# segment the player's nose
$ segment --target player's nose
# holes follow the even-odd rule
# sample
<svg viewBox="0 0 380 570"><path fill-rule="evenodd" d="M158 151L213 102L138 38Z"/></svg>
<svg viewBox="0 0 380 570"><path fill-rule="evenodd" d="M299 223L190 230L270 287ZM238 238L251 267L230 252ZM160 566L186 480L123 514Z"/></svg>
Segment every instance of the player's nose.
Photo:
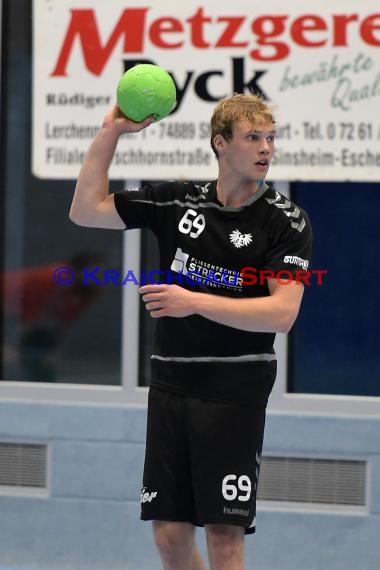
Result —
<svg viewBox="0 0 380 570"><path fill-rule="evenodd" d="M260 141L259 152L261 155L265 155L270 153L270 146L267 140L265 139L263 139Z"/></svg>

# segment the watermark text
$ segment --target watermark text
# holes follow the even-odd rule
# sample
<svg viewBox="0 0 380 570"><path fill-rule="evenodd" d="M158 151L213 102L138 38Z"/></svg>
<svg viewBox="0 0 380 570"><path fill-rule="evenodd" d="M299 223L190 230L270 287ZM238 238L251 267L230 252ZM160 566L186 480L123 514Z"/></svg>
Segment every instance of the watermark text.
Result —
<svg viewBox="0 0 380 570"><path fill-rule="evenodd" d="M327 274L327 270L313 270L297 269L293 271L287 269L283 269L276 272L268 269L258 269L248 266L232 274L226 271L216 272L211 269L206 273L197 271L177 272L169 270L164 271L156 269L149 271L142 270L139 274L132 270L128 270L123 273L115 269L105 269L101 267L84 267L82 271L75 273L71 267L62 266L55 269L52 275L53 280L59 285L66 286L80 280L81 284L87 286L120 286L131 285L140 286L150 284L175 284L180 285L187 284L191 286L204 285L211 285L236 286L237 284L245 286L264 285L270 280L275 279L280 285L288 285L293 282L309 286L313 284L320 286L323 284L323 276Z"/></svg>

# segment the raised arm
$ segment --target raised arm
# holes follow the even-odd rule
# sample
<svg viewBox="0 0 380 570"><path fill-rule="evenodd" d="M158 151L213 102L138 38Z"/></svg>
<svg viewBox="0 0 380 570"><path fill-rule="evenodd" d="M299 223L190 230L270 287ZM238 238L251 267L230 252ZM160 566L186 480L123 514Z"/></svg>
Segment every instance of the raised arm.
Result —
<svg viewBox="0 0 380 570"><path fill-rule="evenodd" d="M109 186L108 171L114 155L119 138L122 134L138 132L150 125L154 120L151 116L139 123L135 123L124 116L116 105L107 112L102 126L90 146L85 156L78 178L69 216L74 223L82 226L113 229L125 229L125 225L116 211L113 194L109 194Z"/></svg>

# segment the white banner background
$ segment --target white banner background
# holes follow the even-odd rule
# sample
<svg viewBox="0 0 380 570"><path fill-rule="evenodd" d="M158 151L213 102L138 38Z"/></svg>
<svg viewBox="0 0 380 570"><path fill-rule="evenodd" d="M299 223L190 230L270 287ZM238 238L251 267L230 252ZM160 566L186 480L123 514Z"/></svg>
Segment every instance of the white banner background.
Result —
<svg viewBox="0 0 380 570"><path fill-rule="evenodd" d="M215 102L252 81L277 109L278 133L276 156L270 170L270 178L278 180L377 180L380 172L380 11L376 12L374 0L316 0L309 2L302 0L268 0L264 3L246 0L237 3L205 0L201 4L158 0L152 2L116 0L33 0L33 173L40 178L76 178L85 152L101 123L106 110L115 100L116 85L125 68L125 62L149 60L167 69L174 77L180 94L177 111L138 135L124 136L120 141L109 175L115 179L160 179L175 178L210 179L216 175L216 163L209 145L208 124Z"/></svg>

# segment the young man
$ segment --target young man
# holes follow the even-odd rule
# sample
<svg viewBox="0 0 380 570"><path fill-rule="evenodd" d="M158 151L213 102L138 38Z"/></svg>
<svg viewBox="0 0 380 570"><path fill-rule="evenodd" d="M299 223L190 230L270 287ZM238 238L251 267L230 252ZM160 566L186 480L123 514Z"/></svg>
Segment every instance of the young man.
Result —
<svg viewBox="0 0 380 570"><path fill-rule="evenodd" d="M123 117L116 106L109 111L85 158L78 180L70 214L72 220L80 225L118 229L148 227L156 234L160 252L160 269L167 278L166 284L141 286L140 293L150 316L158 319L156 343L152 357L152 378L149 396L147 442L142 495L142 520L153 520L155 538L165 570L201 570L205 568L194 542L194 526L205 526L209 560L211 570L244 570L244 535L254 532L256 493L262 446L266 404L276 376L276 359L273 348L275 333L289 331L298 315L304 286L295 279L298 269L307 267L311 244L311 230L306 213L264 183L274 151L275 123L271 109L258 96L234 95L216 105L211 121L211 145L218 161L218 179L202 186L191 182L169 182L146 186L137 191L109 194L107 174L120 134L140 131L151 124L152 118L136 124ZM279 279L279 271L285 271L286 281Z"/></svg>

